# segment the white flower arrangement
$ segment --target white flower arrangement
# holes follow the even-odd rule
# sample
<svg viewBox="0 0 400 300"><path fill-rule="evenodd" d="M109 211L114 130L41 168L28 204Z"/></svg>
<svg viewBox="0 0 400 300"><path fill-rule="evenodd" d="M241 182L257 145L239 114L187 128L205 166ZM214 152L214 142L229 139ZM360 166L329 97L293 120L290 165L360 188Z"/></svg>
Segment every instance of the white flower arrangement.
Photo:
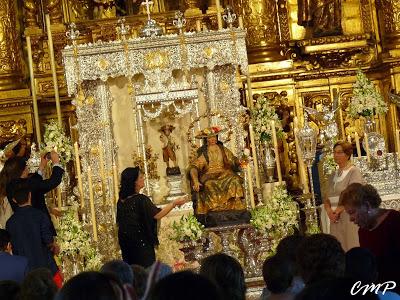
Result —
<svg viewBox="0 0 400 300"><path fill-rule="evenodd" d="M336 171L337 167L337 165L335 161L332 153L328 153L323 159L323 171L325 175L329 175Z"/></svg>
<svg viewBox="0 0 400 300"><path fill-rule="evenodd" d="M250 223L260 232L267 235L272 238L272 242L275 243L272 248L274 249L282 238L293 233L294 229L298 227L298 208L297 204L287 192L287 190L282 186L276 186L272 193L272 198L263 206L257 207L251 211L251 218Z"/></svg>
<svg viewBox="0 0 400 300"><path fill-rule="evenodd" d="M68 210L61 216L57 230L57 241L60 247L60 252L59 257L62 261L64 257L73 259L78 257L82 259L82 271L87 270L98 270L102 264L102 256L97 249L92 246L90 242L91 240L90 235L83 227L83 226L76 217L74 210Z"/></svg>
<svg viewBox="0 0 400 300"><path fill-rule="evenodd" d="M174 221L172 225L174 232L172 239L179 242L191 240L189 241L195 241L199 240L202 236L204 228L204 226L197 220L193 214L188 214L190 215L185 215L180 218L179 222Z"/></svg>
<svg viewBox="0 0 400 300"><path fill-rule="evenodd" d="M374 85L359 68L357 72L355 85L354 83L353 88L353 96L351 99L349 106L349 115L355 119L361 116L367 117L368 116L372 116L376 114L385 114L388 109L387 105L381 95L376 89Z"/></svg>
<svg viewBox="0 0 400 300"><path fill-rule="evenodd" d="M73 152L73 146L70 138L65 135L64 131L58 124L56 120L51 120L49 123L45 125L44 142L44 147L43 151L48 152L55 150L60 156L60 162L64 165L69 162L72 158Z"/></svg>
<svg viewBox="0 0 400 300"><path fill-rule="evenodd" d="M252 123L254 128L255 135L255 139L259 142L269 142L272 140L271 121L275 121L276 134L278 139L283 137L283 131L280 119L276 113L274 107L269 105L267 99L263 96L259 96L255 105L251 112Z"/></svg>

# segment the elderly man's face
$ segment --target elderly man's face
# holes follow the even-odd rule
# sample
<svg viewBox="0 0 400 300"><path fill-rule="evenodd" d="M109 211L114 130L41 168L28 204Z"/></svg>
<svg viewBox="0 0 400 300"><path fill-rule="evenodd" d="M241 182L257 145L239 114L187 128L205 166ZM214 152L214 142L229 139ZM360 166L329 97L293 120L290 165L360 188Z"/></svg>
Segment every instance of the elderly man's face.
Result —
<svg viewBox="0 0 400 300"><path fill-rule="evenodd" d="M345 209L348 214L349 214L350 220L352 222L359 226L361 228L368 228L370 224L370 220L369 216L368 209L367 207L363 205L360 207L356 207L352 205L345 205Z"/></svg>

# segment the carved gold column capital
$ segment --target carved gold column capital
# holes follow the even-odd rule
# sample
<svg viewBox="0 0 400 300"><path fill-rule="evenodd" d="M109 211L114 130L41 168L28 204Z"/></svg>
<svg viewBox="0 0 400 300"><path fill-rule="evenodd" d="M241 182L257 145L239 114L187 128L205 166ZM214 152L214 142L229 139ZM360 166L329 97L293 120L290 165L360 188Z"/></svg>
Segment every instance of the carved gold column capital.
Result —
<svg viewBox="0 0 400 300"><path fill-rule="evenodd" d="M62 5L61 0L47 0L47 4L46 9L47 7L47 12L50 16L51 24L62 24L62 16L63 18Z"/></svg>
<svg viewBox="0 0 400 300"><path fill-rule="evenodd" d="M37 16L39 10L38 9L38 5L37 1L33 0L27 0L23 1L24 14L25 24L26 27L38 27Z"/></svg>
<svg viewBox="0 0 400 300"><path fill-rule="evenodd" d="M382 33L383 39L383 45L385 49L392 49L399 48L400 44L400 0L378 0L377 3L379 14L379 22L383 23L381 27L384 32Z"/></svg>

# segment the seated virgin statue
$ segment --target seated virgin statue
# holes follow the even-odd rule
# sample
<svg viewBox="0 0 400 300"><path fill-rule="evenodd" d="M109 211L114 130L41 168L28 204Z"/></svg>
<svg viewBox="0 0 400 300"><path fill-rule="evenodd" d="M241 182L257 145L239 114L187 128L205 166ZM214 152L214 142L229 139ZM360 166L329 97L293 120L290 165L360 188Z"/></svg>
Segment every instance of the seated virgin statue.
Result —
<svg viewBox="0 0 400 300"><path fill-rule="evenodd" d="M218 127L211 127L201 131L196 137L205 141L204 145L197 150L197 156L191 163L189 169L190 176L194 193L193 198L195 214L199 221L206 226L212 226L234 224L241 223L249 221L249 214L246 209L245 194L243 186L243 179L237 174L240 166L238 158L218 140L218 134L222 130Z"/></svg>

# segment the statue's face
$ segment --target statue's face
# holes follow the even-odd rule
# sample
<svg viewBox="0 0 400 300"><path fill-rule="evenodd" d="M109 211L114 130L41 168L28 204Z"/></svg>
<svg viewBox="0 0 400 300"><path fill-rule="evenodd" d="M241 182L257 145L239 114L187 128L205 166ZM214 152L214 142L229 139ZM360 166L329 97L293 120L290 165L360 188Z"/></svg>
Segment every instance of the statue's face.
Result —
<svg viewBox="0 0 400 300"><path fill-rule="evenodd" d="M210 145L216 145L217 143L217 137L215 136L211 136L213 137L208 137L207 140L207 144Z"/></svg>

